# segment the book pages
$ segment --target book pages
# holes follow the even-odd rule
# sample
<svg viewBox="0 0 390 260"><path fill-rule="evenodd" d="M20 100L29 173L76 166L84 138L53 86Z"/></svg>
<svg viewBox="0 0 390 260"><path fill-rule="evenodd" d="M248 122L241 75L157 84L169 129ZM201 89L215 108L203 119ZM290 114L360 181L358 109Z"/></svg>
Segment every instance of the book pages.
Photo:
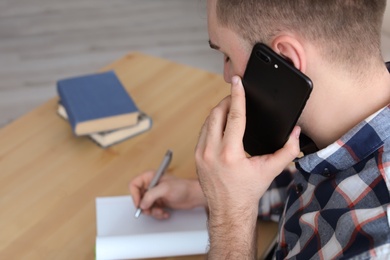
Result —
<svg viewBox="0 0 390 260"><path fill-rule="evenodd" d="M190 210L175 210L171 212L171 217L166 220L158 220L142 214L138 219L134 217L136 209L130 196L121 196L117 197L104 197L96 199L97 228L96 249L96 259L134 259L160 257L188 255L205 254L208 247L207 216L204 208L198 208Z"/></svg>

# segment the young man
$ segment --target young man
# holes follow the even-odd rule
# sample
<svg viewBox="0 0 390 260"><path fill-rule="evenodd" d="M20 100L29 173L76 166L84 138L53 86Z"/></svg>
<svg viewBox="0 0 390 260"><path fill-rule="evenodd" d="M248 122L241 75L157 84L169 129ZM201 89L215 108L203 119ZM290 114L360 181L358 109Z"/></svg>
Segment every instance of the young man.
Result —
<svg viewBox="0 0 390 260"><path fill-rule="evenodd" d="M320 259L349 258L364 259L371 258L386 259L390 257L390 203L390 74L390 64L385 65L380 55L380 32L386 0L310 0L280 1L260 0L254 1L208 0L208 27L211 47L222 52L225 57L224 76L226 81L232 84L231 95L222 100L211 112L203 126L195 153L199 180L182 180L166 175L159 185L145 194L141 202L140 193L150 181L152 172L142 174L130 183L130 190L136 205L140 205L147 213L159 218L169 217L162 207L187 208L203 205L209 207L209 228L210 242L209 257L213 259L253 259L255 255L255 227L258 214L271 218L281 213L278 243L275 254L277 259ZM245 95L240 78L244 73L251 49L256 42L263 42L279 54L293 62L294 66L311 78L314 86L311 96L297 124L285 146L274 154L247 158L243 148L242 139L245 127ZM319 150L296 160L297 173L279 175L299 153L299 131L311 138Z"/></svg>

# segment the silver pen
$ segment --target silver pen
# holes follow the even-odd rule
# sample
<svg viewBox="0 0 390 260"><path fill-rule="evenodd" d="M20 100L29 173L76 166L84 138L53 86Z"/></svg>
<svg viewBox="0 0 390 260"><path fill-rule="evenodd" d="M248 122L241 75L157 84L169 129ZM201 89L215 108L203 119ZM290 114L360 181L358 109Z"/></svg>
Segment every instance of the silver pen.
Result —
<svg viewBox="0 0 390 260"><path fill-rule="evenodd" d="M151 189L152 188L157 185L160 179L163 175L168 167L172 159L172 151L168 149L158 169L149 185L147 190ZM140 215L142 211L143 210L139 207L138 207L135 214L135 218L138 218Z"/></svg>

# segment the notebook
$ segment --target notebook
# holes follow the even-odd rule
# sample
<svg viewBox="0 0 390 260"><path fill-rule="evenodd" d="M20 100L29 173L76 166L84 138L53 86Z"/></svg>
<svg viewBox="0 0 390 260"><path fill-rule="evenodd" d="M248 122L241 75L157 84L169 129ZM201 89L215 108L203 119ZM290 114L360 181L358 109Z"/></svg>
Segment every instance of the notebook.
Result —
<svg viewBox="0 0 390 260"><path fill-rule="evenodd" d="M134 217L136 209L130 196L118 196L116 197L104 197L96 198L97 233L96 242L96 259L135 259L176 256L206 254L208 245L207 216L205 208L197 208L189 210L172 210L170 219L164 220L158 220L142 214L138 219Z"/></svg>

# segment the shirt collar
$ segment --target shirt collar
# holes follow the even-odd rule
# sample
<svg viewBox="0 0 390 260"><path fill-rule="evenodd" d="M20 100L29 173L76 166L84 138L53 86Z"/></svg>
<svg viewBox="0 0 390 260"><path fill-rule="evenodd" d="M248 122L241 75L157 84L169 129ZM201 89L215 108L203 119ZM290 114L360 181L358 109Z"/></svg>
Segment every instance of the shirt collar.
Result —
<svg viewBox="0 0 390 260"><path fill-rule="evenodd" d="M384 141L390 136L390 105L388 105L361 122L338 140L327 147L315 153L309 154L297 160L297 168L306 172L316 174L334 174L338 172L358 165L358 163L368 158L383 145ZM386 65L390 73L390 61Z"/></svg>

